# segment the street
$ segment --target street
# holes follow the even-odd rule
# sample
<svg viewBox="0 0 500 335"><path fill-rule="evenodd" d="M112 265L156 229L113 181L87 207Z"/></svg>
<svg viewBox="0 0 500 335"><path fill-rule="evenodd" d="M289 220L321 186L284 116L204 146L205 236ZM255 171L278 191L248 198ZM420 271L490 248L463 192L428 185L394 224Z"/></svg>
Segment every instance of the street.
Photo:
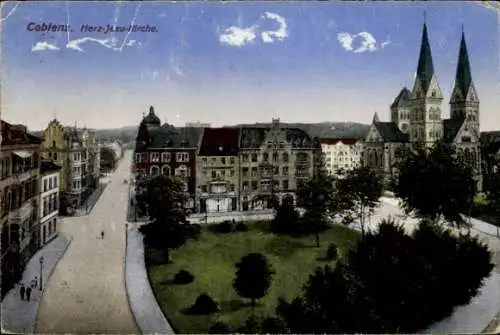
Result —
<svg viewBox="0 0 500 335"><path fill-rule="evenodd" d="M92 211L88 216L72 217L65 218L60 227L62 232L73 238L72 242L47 283L37 316L36 333L85 333L130 334L139 332L129 306L126 292L124 268L125 250L125 220L128 197L128 185L122 182L129 176L131 153L127 152L115 172L111 177L111 181ZM105 237L101 239L101 231L105 231Z"/></svg>

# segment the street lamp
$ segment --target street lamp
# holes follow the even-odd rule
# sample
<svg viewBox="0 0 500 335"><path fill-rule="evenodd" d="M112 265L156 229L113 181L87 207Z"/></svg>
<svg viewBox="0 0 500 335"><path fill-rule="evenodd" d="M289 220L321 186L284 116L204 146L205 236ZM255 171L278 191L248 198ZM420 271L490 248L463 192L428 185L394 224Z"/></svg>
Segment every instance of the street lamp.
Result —
<svg viewBox="0 0 500 335"><path fill-rule="evenodd" d="M42 291L43 287L43 274L42 270L43 268L44 258L42 255L39 260L40 264L40 281L39 290Z"/></svg>

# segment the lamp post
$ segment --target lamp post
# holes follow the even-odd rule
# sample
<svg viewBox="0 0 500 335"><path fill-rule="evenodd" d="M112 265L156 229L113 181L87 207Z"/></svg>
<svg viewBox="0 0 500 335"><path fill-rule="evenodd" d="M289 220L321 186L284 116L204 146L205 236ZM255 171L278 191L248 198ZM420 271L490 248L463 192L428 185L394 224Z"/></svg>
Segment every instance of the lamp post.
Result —
<svg viewBox="0 0 500 335"><path fill-rule="evenodd" d="M39 260L40 264L40 281L39 290L42 291L43 289L43 274L42 270L43 270L44 257L42 255Z"/></svg>

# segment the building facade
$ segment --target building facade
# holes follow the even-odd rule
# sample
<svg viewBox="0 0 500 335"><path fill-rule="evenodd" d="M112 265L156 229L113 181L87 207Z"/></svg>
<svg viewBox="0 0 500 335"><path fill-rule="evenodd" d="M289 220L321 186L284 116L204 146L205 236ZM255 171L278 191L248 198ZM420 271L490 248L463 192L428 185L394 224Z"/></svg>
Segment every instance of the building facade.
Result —
<svg viewBox="0 0 500 335"><path fill-rule="evenodd" d="M196 177L197 201L199 212L203 213L226 212L235 211L239 210L239 164L238 149L240 137L240 128L205 128L203 134L197 158Z"/></svg>
<svg viewBox="0 0 500 335"><path fill-rule="evenodd" d="M308 182L312 178L313 172L313 143L309 135L303 130L295 128L281 128L279 119L273 119L272 127L241 127L239 148L240 166L240 196L241 210L258 210L272 207L274 202L281 202L286 197L291 197L295 202L295 191L300 183Z"/></svg>
<svg viewBox="0 0 500 335"><path fill-rule="evenodd" d="M39 188L40 190L40 206L39 210L40 224L40 239L42 246L57 236L59 209L59 193L60 173L61 167L50 161L45 160L41 162L40 176L41 175Z"/></svg>
<svg viewBox="0 0 500 335"><path fill-rule="evenodd" d="M322 138L320 140L322 152L323 154L325 167L328 173L333 176L338 176L341 171L351 170L357 167L361 164L361 159L363 147L361 139L349 138Z"/></svg>
<svg viewBox="0 0 500 335"><path fill-rule="evenodd" d="M479 122L479 99L472 78L470 65L464 32L461 37L455 80L450 99L450 119L443 119L442 110L442 103L444 99L433 64L433 60L428 36L427 25L424 23L417 70L412 91L404 87L394 100L391 106L391 122L381 122L375 113L371 127L366 137L362 163L380 172L387 182L397 177L397 170L394 166L400 156L398 152L409 148L428 147L441 140L451 144L455 148L458 158L464 162L473 169L479 191L482 187Z"/></svg>
<svg viewBox="0 0 500 335"><path fill-rule="evenodd" d="M136 193L144 192L144 186L146 181L161 174L180 177L183 180L188 201L186 207L194 211L196 210L196 157L203 129L201 128L176 128L166 123L162 125L160 120L156 115L153 107L151 106L148 114L144 116L139 126L134 154L134 158L133 173L136 184Z"/></svg>
<svg viewBox="0 0 500 335"><path fill-rule="evenodd" d="M42 139L29 134L26 127L22 125L14 125L1 120L0 157L1 164L0 177L0 223L2 286L2 294L18 279L27 261L40 247L39 230L39 198L38 194L39 190L40 156Z"/></svg>
<svg viewBox="0 0 500 335"><path fill-rule="evenodd" d="M89 129L83 128L82 135L83 145L85 149L86 153L86 157L88 157L88 161L85 174L87 180L88 190L91 191L95 189L99 186L100 174L100 144L96 136L95 132Z"/></svg>

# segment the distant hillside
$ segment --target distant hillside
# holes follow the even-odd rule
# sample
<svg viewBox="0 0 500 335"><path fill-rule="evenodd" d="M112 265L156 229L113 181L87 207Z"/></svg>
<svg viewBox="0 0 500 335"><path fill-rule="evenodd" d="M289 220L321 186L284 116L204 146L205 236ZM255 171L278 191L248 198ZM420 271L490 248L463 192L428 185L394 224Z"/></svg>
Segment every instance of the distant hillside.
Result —
<svg viewBox="0 0 500 335"><path fill-rule="evenodd" d="M126 126L121 128L109 129L92 129L96 134L97 138L101 140L119 140L124 143L130 142L135 140L136 135L138 126ZM43 131L34 131L30 133L39 137L43 137ZM78 127L78 132L80 132L84 129Z"/></svg>

